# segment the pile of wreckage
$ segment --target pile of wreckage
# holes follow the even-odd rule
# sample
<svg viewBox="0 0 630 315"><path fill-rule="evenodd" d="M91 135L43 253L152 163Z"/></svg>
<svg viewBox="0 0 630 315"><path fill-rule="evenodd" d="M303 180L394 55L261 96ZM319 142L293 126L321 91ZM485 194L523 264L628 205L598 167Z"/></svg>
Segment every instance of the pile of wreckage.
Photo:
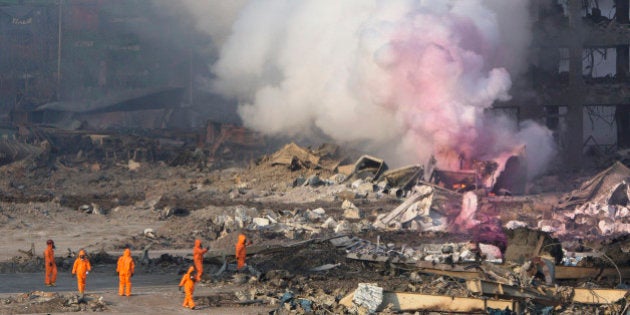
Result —
<svg viewBox="0 0 630 315"><path fill-rule="evenodd" d="M24 293L17 296L2 299L3 305L12 313L19 308L22 310L17 313L23 312L34 313L42 313L57 312L61 313L70 312L102 312L108 310L107 303L104 301L103 296L90 295L90 294L82 296L71 294L60 294L56 292L32 291L33 292ZM16 306L11 310L12 304Z"/></svg>
<svg viewBox="0 0 630 315"><path fill-rule="evenodd" d="M517 159L497 179L503 185L490 191L482 183L497 170L491 163L479 164L471 170L457 171L438 170L432 165L413 165L391 170L383 160L365 154L350 164L347 157L339 157L338 146L325 145L315 150L291 144L257 162L294 171L305 169L316 170L312 176L291 178L287 185L299 194L302 201L307 203L309 193L320 200L340 201L342 214L337 216L332 209L259 209L241 205L225 207L225 212L211 219L218 238L240 229L273 232L302 244L303 240L325 239L336 247L345 251L346 259L438 276L444 282L452 282L463 290L442 292L390 292L372 283L360 284L356 291L338 302L353 313L370 313L388 310L396 312L418 311L518 313L549 313L574 309L578 313L603 311L621 314L627 312L628 302L626 279L630 278L630 239L625 237L630 227L630 169L618 162L585 182L577 189L563 195L544 209L533 207L537 196L522 196L524 184L515 179L521 175ZM373 235L396 232L416 233L420 237L426 233L441 233L460 236L462 240L412 246L382 242L379 237L372 241L349 235L363 235L369 231ZM235 202L244 197L249 201L269 201L278 194L248 194L252 189L246 181L237 184L229 195ZM381 198L392 198L400 203L388 211L364 211L363 206ZM9 147L15 156L27 155L38 150L19 147ZM165 207L158 215L163 219L176 214L173 208Z"/></svg>
<svg viewBox="0 0 630 315"><path fill-rule="evenodd" d="M364 155L352 165L332 164L337 172L327 180L313 177L296 182L292 186L328 186L341 188L329 190L339 196L339 192L349 188L354 192L353 196L342 201L343 218L335 218L322 208L303 211L266 211L261 214L255 209L235 211L235 218L226 219L227 213L214 223L225 225L231 219L239 227L254 230L273 230L293 239L297 237L311 238L326 234L349 235L367 231L389 231L442 232L469 236L469 241L396 247L393 243L372 242L354 237L342 236L330 240L333 244L346 250L348 259L387 265L402 269L443 276L465 285L466 296L429 295L412 292L386 292L376 284L362 283L356 291L339 302L355 312L361 308L369 313L386 310L401 311L494 312L539 313L547 314L580 306L586 307L579 312L597 312L604 309L613 313L625 313L628 307L628 290L625 280L630 278L630 242L623 238L627 233L630 210L630 169L619 162L585 182L580 188L566 194L545 213L519 213L520 220L504 221L500 214L504 205L533 203L530 197L505 195L497 196L478 189L453 190L455 178L472 178L461 174L441 172L441 179L446 185L424 179L436 177L434 172L427 173L424 167L416 165L390 171L382 160ZM296 169L318 165L320 161L316 153L291 144L272 157L269 161ZM350 200L354 198L381 198L387 195L403 199L399 206L372 219ZM602 244L619 242L609 249L588 247L597 242ZM493 216L484 210L490 203L495 211ZM289 154L298 150L301 154Z"/></svg>
<svg viewBox="0 0 630 315"><path fill-rule="evenodd" d="M376 199L391 195L404 200L400 205L388 213L381 214L370 224L377 229L466 233L475 228L494 229L497 224L507 228L525 227L542 230L561 238L571 232L570 238L588 240L604 237L613 238L622 236L630 229L630 169L619 161L585 182L577 189L565 194L541 213L535 213L532 205L538 197L534 195L496 195L478 183L489 175L474 170L446 171L429 166L413 165L391 170L383 160L366 155L362 156L353 164L342 164L346 159L325 159L332 150L314 151L290 144L263 161L272 165L284 165L293 170L303 168L326 169L334 173L328 178L320 178L317 174L307 178L299 177L290 184L294 186L313 187L330 186L329 190L317 190L326 194L334 194L336 199L344 202L344 209L356 206L346 204L348 200L359 198ZM505 216L505 211L515 209L521 212L517 215ZM507 166L497 181L507 172ZM349 189L353 194L341 194ZM498 189L506 192L505 187ZM489 168L493 173L497 169Z"/></svg>
<svg viewBox="0 0 630 315"><path fill-rule="evenodd" d="M397 246L392 243L373 242L350 235L375 227L351 219L343 220L335 226L335 219L320 208L299 213L284 212L274 215L269 209L259 213L258 209L236 206L234 218L226 214L215 217L214 223L226 229L243 227L252 230L264 230L279 233L293 239L306 239L284 247L301 246L317 240L327 234L321 229L332 229L336 236L324 239L346 252L346 259L384 266L406 272L412 271L436 276L439 281L453 282L456 287L465 286L464 292L448 291L443 294L416 292L387 292L374 283L361 284L356 291L338 302L352 313L370 313L386 310L398 312L412 311L473 312L485 312L492 309L502 311L511 310L502 314L543 313L551 314L554 310L578 309L588 313L599 308L619 312L626 306L629 291L624 280L630 278L630 266L611 263L581 266L576 258L587 260L586 256L608 257L598 252L570 253L563 249L557 239L544 232L521 228L508 232L508 246L504 253L495 245L471 242L452 242L441 244L423 244L419 246ZM258 254L274 249L268 245L259 250L252 248L251 254ZM325 268L334 268L340 264L333 264Z"/></svg>
<svg viewBox="0 0 630 315"><path fill-rule="evenodd" d="M417 248L396 248L391 244L376 244L362 240L336 240L336 244L345 244L349 259L380 264L407 271L412 271L439 276L440 281L451 281L466 288L463 292L443 294L429 294L414 292L387 292L372 283L361 284L355 292L349 295L340 302L354 313L360 308L365 308L370 313L387 309L398 311L409 311L476 312L490 312L494 314L556 314L564 311L597 314L601 309L613 314L624 314L628 304L628 288L624 281L630 277L630 268L615 265L583 267L573 265L556 250L549 250L551 246L561 246L541 231L538 240L533 247L534 231L523 229L516 232L510 240L526 240L507 251L503 259L495 256L497 252L492 246L484 248L483 244L469 243L428 244Z"/></svg>

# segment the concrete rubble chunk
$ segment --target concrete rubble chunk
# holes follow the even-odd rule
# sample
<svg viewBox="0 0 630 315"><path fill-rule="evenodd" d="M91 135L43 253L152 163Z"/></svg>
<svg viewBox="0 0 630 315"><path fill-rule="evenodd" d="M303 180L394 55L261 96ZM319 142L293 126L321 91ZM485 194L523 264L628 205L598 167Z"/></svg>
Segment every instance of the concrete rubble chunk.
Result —
<svg viewBox="0 0 630 315"><path fill-rule="evenodd" d="M105 214L105 212L103 208L97 204L93 203L91 205L92 210L92 214L101 215Z"/></svg>
<svg viewBox="0 0 630 315"><path fill-rule="evenodd" d="M322 220L325 216L326 213L324 209L322 208L316 208L318 209L310 210L310 209L306 211L305 216L308 220L313 221L317 221Z"/></svg>
<svg viewBox="0 0 630 315"><path fill-rule="evenodd" d="M418 201L414 203L405 210L400 216L401 217L397 220L401 223L406 223L411 221L419 217L428 217L430 213L430 209L432 202L432 198L429 196Z"/></svg>
<svg viewBox="0 0 630 315"><path fill-rule="evenodd" d="M363 184L364 184L364 180L362 179L358 179L354 181L353 181L350 186L351 188L356 190L357 189Z"/></svg>
<svg viewBox="0 0 630 315"><path fill-rule="evenodd" d="M505 226L506 228L511 230L519 228L524 228L528 227L528 224L526 222L515 220L510 220Z"/></svg>
<svg viewBox="0 0 630 315"><path fill-rule="evenodd" d="M216 225L228 230L232 230L236 229L236 222L233 217L225 214L221 214L213 218L212 222Z"/></svg>
<svg viewBox="0 0 630 315"><path fill-rule="evenodd" d="M356 208L356 207L352 202L348 200L344 200L342 204L342 209Z"/></svg>
<svg viewBox="0 0 630 315"><path fill-rule="evenodd" d="M429 198L424 204L432 204L432 196L433 188L430 186L423 185L425 186L417 186L413 188L410 196L401 204L389 213L379 220L386 226L390 226L395 220L399 223L402 224L400 220L401 217L407 220L410 218L415 218L417 215L417 211L418 207L412 208L410 207L418 201L424 198ZM404 215L403 214L411 208L411 213Z"/></svg>
<svg viewBox="0 0 630 315"><path fill-rule="evenodd" d="M356 188L358 194L367 196L375 192L375 186L373 183L369 182L365 182L361 184Z"/></svg>
<svg viewBox="0 0 630 315"><path fill-rule="evenodd" d="M85 205L81 205L78 209L80 213L81 212L91 214L93 212L93 208L92 205L91 205L83 204Z"/></svg>
<svg viewBox="0 0 630 315"><path fill-rule="evenodd" d="M269 220L271 224L275 224L279 222L273 217L269 215L268 215L265 217Z"/></svg>
<svg viewBox="0 0 630 315"><path fill-rule="evenodd" d="M346 236L342 236L334 238L333 238L328 241L333 245L337 247L344 247L352 243L352 239L350 237Z"/></svg>
<svg viewBox="0 0 630 315"><path fill-rule="evenodd" d="M247 301L251 300L256 296L250 292L246 291L242 290L244 291L236 291L234 294L240 302L241 301Z"/></svg>
<svg viewBox="0 0 630 315"><path fill-rule="evenodd" d="M335 229L338 224L336 220L334 218L330 217L328 218L327 218L321 226L322 228L331 229Z"/></svg>
<svg viewBox="0 0 630 315"><path fill-rule="evenodd" d="M253 225L259 228L261 227L265 227L270 225L270 220L266 218L254 218L252 221Z"/></svg>
<svg viewBox="0 0 630 315"><path fill-rule="evenodd" d="M370 314L374 314L383 302L383 288L374 283L359 283L353 297L352 302L358 306L362 306L366 308Z"/></svg>
<svg viewBox="0 0 630 315"><path fill-rule="evenodd" d="M346 233L350 232L352 227L351 227L350 223L342 219L334 229L334 232L338 234Z"/></svg>
<svg viewBox="0 0 630 315"><path fill-rule="evenodd" d="M250 223L251 223L254 217L259 217L259 213L257 209L255 208L248 208L244 206L237 206L234 211L234 218L239 228L243 228L249 224Z"/></svg>
<svg viewBox="0 0 630 315"><path fill-rule="evenodd" d="M332 176L328 179L329 181L335 184L339 184L343 183L346 179L346 175L339 173L336 174Z"/></svg>
<svg viewBox="0 0 630 315"><path fill-rule="evenodd" d="M143 235L146 237L153 239L157 237L155 233L154 229L150 228L146 228L145 230L144 228Z"/></svg>
<svg viewBox="0 0 630 315"><path fill-rule="evenodd" d="M411 231L420 231L422 230L422 226L416 221L415 220L411 222L409 228L407 228Z"/></svg>
<svg viewBox="0 0 630 315"><path fill-rule="evenodd" d="M364 216L363 215L362 211L351 202L345 199L342 205L342 209L344 209L344 215L343 213L344 218L357 220L362 218Z"/></svg>
<svg viewBox="0 0 630 315"><path fill-rule="evenodd" d="M303 186L317 187L318 186L325 185L326 183L325 181L321 180L319 176L315 175L311 175L313 176L308 177L302 185Z"/></svg>

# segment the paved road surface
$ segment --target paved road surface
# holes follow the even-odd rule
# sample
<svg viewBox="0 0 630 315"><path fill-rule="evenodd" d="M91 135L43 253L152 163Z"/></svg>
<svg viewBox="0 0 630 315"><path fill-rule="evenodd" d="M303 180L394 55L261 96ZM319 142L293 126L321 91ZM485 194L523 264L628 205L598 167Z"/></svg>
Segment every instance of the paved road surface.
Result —
<svg viewBox="0 0 630 315"><path fill-rule="evenodd" d="M57 283L57 287L46 287L44 284L44 272L39 273L28 273L0 274L0 294L5 293L18 293L36 291L63 292L76 292L77 288L76 278L72 277L71 273L62 272L58 273ZM86 290L87 292L96 294L114 290L117 292L118 288L118 275L114 272L103 272L95 271L88 274L86 282ZM152 286L168 286L173 287L176 291L179 280L179 276L175 274L137 274L132 278L132 282L137 291L141 292L143 287Z"/></svg>
<svg viewBox="0 0 630 315"><path fill-rule="evenodd" d="M132 280L133 285L131 297L118 297L118 277L115 272L111 271L96 270L88 275L85 293L89 296L102 296L108 307L107 313L142 314L179 314L189 312L197 312L184 309L181 305L184 296L177 288L180 276L174 273L170 274L136 274ZM45 287L44 282L44 273L40 273L26 273L0 274L0 298L4 298L22 293L35 291L56 292L63 294L77 293L76 278L72 278L69 272L59 272L56 287ZM202 314L219 314L232 315L267 314L277 306L260 305L248 306L232 306L219 307L202 307L197 311ZM202 299L207 296L215 296L221 293L233 292L247 289L247 285L236 285L227 283L209 284L204 283L197 286L195 292L195 299Z"/></svg>

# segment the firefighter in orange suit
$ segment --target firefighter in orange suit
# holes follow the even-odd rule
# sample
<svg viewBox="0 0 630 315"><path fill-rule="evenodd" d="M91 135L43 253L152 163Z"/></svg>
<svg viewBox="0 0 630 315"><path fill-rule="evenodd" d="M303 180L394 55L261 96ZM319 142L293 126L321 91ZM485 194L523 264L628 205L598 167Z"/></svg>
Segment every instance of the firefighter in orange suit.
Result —
<svg viewBox="0 0 630 315"><path fill-rule="evenodd" d="M133 277L135 270L135 264L133 259L129 248L126 248L123 253L123 255L119 257L116 270L119 276L119 295L122 296L124 295L129 296L131 295L131 285L132 287L131 278Z"/></svg>
<svg viewBox="0 0 630 315"><path fill-rule="evenodd" d="M235 245L235 254L237 262L237 270L241 270L245 265L246 255L246 248L247 246L252 244L252 242L248 240L245 234L241 233L238 237L237 243Z"/></svg>
<svg viewBox="0 0 630 315"><path fill-rule="evenodd" d="M190 266L187 272L182 277L179 284L179 290L181 291L183 286L185 297L182 306L187 308L194 309L195 305L193 298L194 288L196 281L195 268L194 266Z"/></svg>
<svg viewBox="0 0 630 315"><path fill-rule="evenodd" d="M203 248L201 242L201 240L197 239L196 238L193 250L193 257L194 265L196 269L196 281L200 281L201 280L201 276L203 272L203 256L207 251L208 253L209 248Z"/></svg>
<svg viewBox="0 0 630 315"><path fill-rule="evenodd" d="M54 256L54 249L56 248L53 240L50 239L46 241L47 247L44 252L45 270L45 286L56 286L57 268Z"/></svg>
<svg viewBox="0 0 630 315"><path fill-rule="evenodd" d="M77 283L79 294L84 295L87 274L91 271L91 265L84 250L80 250L79 254L73 265L72 272L73 275L76 275L77 279Z"/></svg>

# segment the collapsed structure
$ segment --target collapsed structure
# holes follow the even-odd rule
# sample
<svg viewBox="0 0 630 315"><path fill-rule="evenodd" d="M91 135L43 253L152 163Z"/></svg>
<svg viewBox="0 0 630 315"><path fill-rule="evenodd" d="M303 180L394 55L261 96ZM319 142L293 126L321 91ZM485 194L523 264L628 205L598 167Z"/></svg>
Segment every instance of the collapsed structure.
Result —
<svg viewBox="0 0 630 315"><path fill-rule="evenodd" d="M291 182L303 195L307 189L317 189L320 195L342 198L341 217L333 215L323 208L311 209L301 212L260 211L254 208L236 208L232 218L230 209L215 220L226 233L241 228L263 232L283 233L287 238L316 240L323 235L336 235L328 242L345 251L347 259L387 266L394 269L407 270L465 280L467 291L458 296L385 291L376 284L360 284L356 292L339 301L353 313L364 307L368 312L387 311L419 311L480 312L493 309L524 313L532 308L542 312L577 304L592 305L610 304L616 311L624 307L628 290L623 288L630 271L626 266L629 257L624 245L628 240L619 239L612 247L592 249L585 245L625 235L623 220L627 201L626 178L630 170L619 162L584 183L581 188L558 198L544 211L521 211L533 205L540 196L495 196L482 189L459 192L422 180L422 167L414 166L388 171L384 160L364 155L346 167L338 162L344 158L327 156L326 165L337 165L336 170L348 170L346 174L332 172L329 178L314 176ZM322 154L290 144L259 163L283 167L295 171L306 168L324 170ZM354 236L368 231L376 234L405 231L421 235L444 232L447 238L436 236L431 243L416 245L366 240ZM372 216L355 203L361 199L376 200L389 197L400 198L401 203L391 210ZM587 281L608 279L621 288L583 289L569 286L557 288L567 281ZM595 231L589 221L613 222L622 228L615 230L601 224ZM584 207L606 208L602 211L583 212ZM572 235L566 235L564 225L571 225ZM454 304L444 302L462 298L462 303ZM584 217L580 220L574 220L577 211ZM555 223L548 221L549 216L557 219ZM318 269L336 268L337 264ZM257 197L260 202L270 197ZM493 298L480 298L485 295Z"/></svg>

